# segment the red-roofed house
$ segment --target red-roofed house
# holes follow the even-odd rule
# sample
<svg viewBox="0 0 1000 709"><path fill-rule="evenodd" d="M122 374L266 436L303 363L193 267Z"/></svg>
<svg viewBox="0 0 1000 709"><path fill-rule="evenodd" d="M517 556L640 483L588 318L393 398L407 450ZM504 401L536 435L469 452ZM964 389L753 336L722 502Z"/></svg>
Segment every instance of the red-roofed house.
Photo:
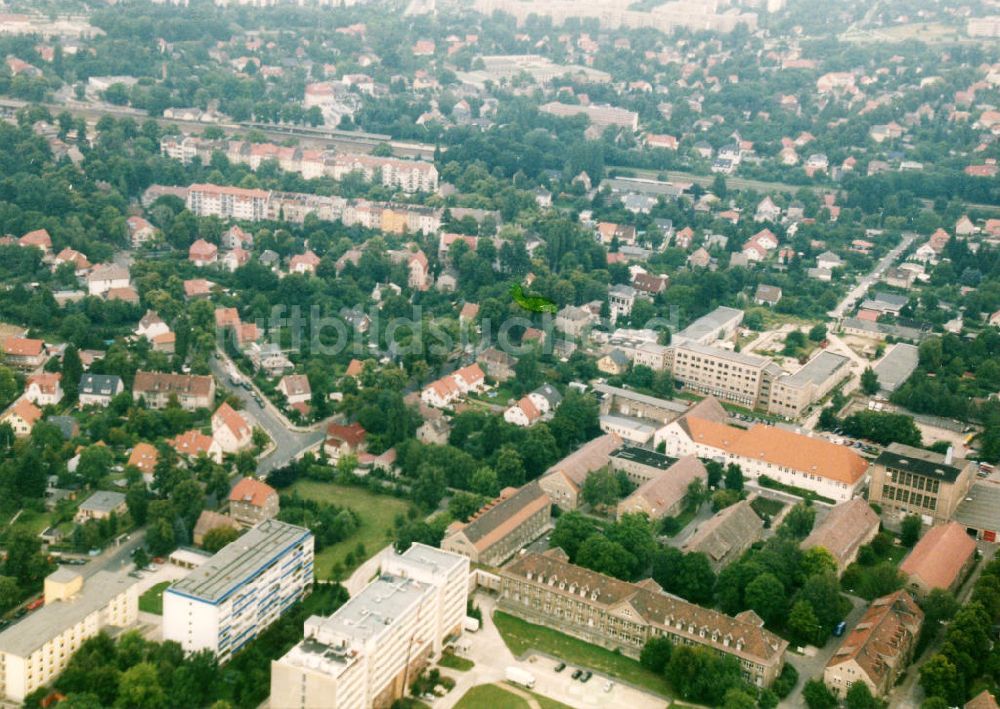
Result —
<svg viewBox="0 0 1000 709"><path fill-rule="evenodd" d="M504 420L511 424L524 427L530 426L541 418L542 413L531 399L526 395L504 412Z"/></svg>
<svg viewBox="0 0 1000 709"><path fill-rule="evenodd" d="M19 437L26 436L30 434L36 422L40 420L42 416L42 411L24 397L16 401L0 418L0 423L8 423L12 428L15 435Z"/></svg>
<svg viewBox="0 0 1000 709"><path fill-rule="evenodd" d="M345 425L330 423L327 428L327 438L324 444L324 452L335 464L341 456L362 453L366 448L366 431L360 424L356 423Z"/></svg>
<svg viewBox="0 0 1000 709"><path fill-rule="evenodd" d="M156 237L157 231L155 227L144 218L137 216L131 216L126 221L131 241L133 247L138 247L150 241Z"/></svg>
<svg viewBox="0 0 1000 709"><path fill-rule="evenodd" d="M3 341L3 352L6 363L19 368L28 369L33 369L44 364L46 351L43 340L10 336Z"/></svg>
<svg viewBox="0 0 1000 709"><path fill-rule="evenodd" d="M218 259L218 249L215 245L208 242L203 239L199 239L192 243L189 249L189 259L195 266L200 267L215 264Z"/></svg>
<svg viewBox="0 0 1000 709"><path fill-rule="evenodd" d="M63 397L63 391L61 387L61 373L42 372L28 377L25 398L39 406L56 405Z"/></svg>
<svg viewBox="0 0 1000 709"><path fill-rule="evenodd" d="M169 445L175 449L180 456L195 458L202 454L217 463L222 463L222 449L212 436L205 435L198 430L192 429L168 441Z"/></svg>
<svg viewBox="0 0 1000 709"><path fill-rule="evenodd" d="M52 247L52 240L46 229L37 229L29 232L22 236L18 242L21 247L32 246L40 249L46 253L50 252Z"/></svg>
<svg viewBox="0 0 1000 709"><path fill-rule="evenodd" d="M230 492L229 501L229 515L237 522L245 526L254 526L266 520L276 517L279 511L279 495L275 489L263 482L246 476L236 484Z"/></svg>
<svg viewBox="0 0 1000 709"><path fill-rule="evenodd" d="M309 404L312 395L309 381L306 375L295 375L285 375L278 383L277 388L285 397L288 404L291 406L298 404Z"/></svg>
<svg viewBox="0 0 1000 709"><path fill-rule="evenodd" d="M292 256L289 265L289 272L299 274L315 274L317 268L320 262L319 258L312 250L307 250L305 253Z"/></svg>
<svg viewBox="0 0 1000 709"><path fill-rule="evenodd" d="M224 402L213 415L211 421L213 437L224 453L235 453L252 445L252 428L243 415L234 410L229 404Z"/></svg>

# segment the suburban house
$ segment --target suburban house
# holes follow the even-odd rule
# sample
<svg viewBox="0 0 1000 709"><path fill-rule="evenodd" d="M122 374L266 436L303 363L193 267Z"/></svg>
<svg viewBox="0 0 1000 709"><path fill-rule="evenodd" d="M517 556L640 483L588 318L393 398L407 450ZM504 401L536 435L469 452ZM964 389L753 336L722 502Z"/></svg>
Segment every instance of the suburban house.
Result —
<svg viewBox="0 0 1000 709"><path fill-rule="evenodd" d="M127 288L130 286L130 273L127 267L111 264L99 264L93 267L87 277L88 294L95 296L101 296L115 290Z"/></svg>
<svg viewBox="0 0 1000 709"><path fill-rule="evenodd" d="M224 402L215 412L212 417L211 422L213 437L224 453L235 453L252 445L252 428L243 415L234 410L228 403Z"/></svg>
<svg viewBox="0 0 1000 709"><path fill-rule="evenodd" d="M145 477L151 477L153 475L159 456L157 449L153 445L146 442L140 442L135 445L130 454L127 465L136 467Z"/></svg>
<svg viewBox="0 0 1000 709"><path fill-rule="evenodd" d="M304 404L308 405L311 401L312 393L307 375L285 375L279 382L276 389L284 395L289 406L294 406Z"/></svg>
<svg viewBox="0 0 1000 709"><path fill-rule="evenodd" d="M5 412L0 417L0 423L8 423L12 428L15 436L20 437L29 435L34 426L42 417L42 411L25 398L20 398Z"/></svg>
<svg viewBox="0 0 1000 709"><path fill-rule="evenodd" d="M481 352L477 358L477 363L486 368L486 373L493 379L502 383L515 376L515 372L514 368L518 360L511 355L501 350L491 347Z"/></svg>
<svg viewBox="0 0 1000 709"><path fill-rule="evenodd" d="M319 258L312 250L307 250L305 253L292 256L289 263L289 273L298 274L315 274L320 262Z"/></svg>
<svg viewBox="0 0 1000 709"><path fill-rule="evenodd" d="M34 369L43 365L46 358L46 349L44 340L11 336L5 339L3 343L4 361L11 366L22 369Z"/></svg>
<svg viewBox="0 0 1000 709"><path fill-rule="evenodd" d="M124 392L124 385L120 377L116 375L106 375L86 373L81 376L78 388L79 407L94 406L107 407L114 397Z"/></svg>
<svg viewBox="0 0 1000 709"><path fill-rule="evenodd" d="M29 376L24 396L30 401L40 407L57 404L63 398L63 391L61 385L61 373L40 372Z"/></svg>
<svg viewBox="0 0 1000 709"><path fill-rule="evenodd" d="M829 513L800 544L800 548L804 551L815 547L819 547L829 552L836 562L839 576L852 563L857 559L860 548L871 541L879 531L880 521L879 516L863 497L855 497L832 508Z"/></svg>
<svg viewBox="0 0 1000 709"><path fill-rule="evenodd" d="M161 409L167 406L171 397L175 397L182 408L189 410L200 408L209 408L214 404L215 390L215 380L210 376L206 376L138 371L135 376L133 386L133 400L138 401L142 398L150 408Z"/></svg>
<svg viewBox="0 0 1000 709"><path fill-rule="evenodd" d="M211 436L202 433L198 430L193 429L183 433L168 441L168 445L174 448L180 456L188 458L197 458L203 455L217 463L222 463L223 451L217 441Z"/></svg>
<svg viewBox="0 0 1000 709"><path fill-rule="evenodd" d="M218 247L211 243L203 239L198 239L193 242L189 248L189 261L198 267L203 267L215 264L218 259Z"/></svg>
<svg viewBox="0 0 1000 709"><path fill-rule="evenodd" d="M347 425L330 423L327 428L327 436L324 446L324 452L334 464L344 455L356 455L366 450L366 440L367 432L358 422Z"/></svg>
<svg viewBox="0 0 1000 709"><path fill-rule="evenodd" d="M472 562L492 566L499 566L519 550L539 537L550 527L551 513L551 501L535 480L519 489L507 488L501 492L500 496L488 503L471 517L468 522L457 521L450 525L441 544L443 550L467 556Z"/></svg>
<svg viewBox="0 0 1000 709"><path fill-rule="evenodd" d="M18 240L18 244L22 247L27 247L29 246L37 248L48 254L52 248L52 240L46 229L38 229L29 232L24 235Z"/></svg>
<svg viewBox="0 0 1000 709"><path fill-rule="evenodd" d="M858 681L864 682L873 696L884 696L890 691L909 662L925 615L914 599L903 589L892 594L875 599L853 630L845 636L824 670L824 684L841 699L845 697L850 686Z"/></svg>
<svg viewBox="0 0 1000 709"><path fill-rule="evenodd" d="M139 216L131 216L126 221L130 239L133 247L138 247L143 245L154 239L157 234L156 228L149 222L145 219Z"/></svg>
<svg viewBox="0 0 1000 709"><path fill-rule="evenodd" d="M229 516L243 526L252 527L266 520L276 517L279 511L279 495L275 489L263 482L250 477L244 477L232 489L229 496Z"/></svg>
<svg viewBox="0 0 1000 709"><path fill-rule="evenodd" d="M782 294L781 288L771 285L759 284L755 292L754 302L759 305L774 306L781 300Z"/></svg>
<svg viewBox="0 0 1000 709"><path fill-rule="evenodd" d="M203 510L200 515L194 527L192 535L192 539L195 545L199 547L203 545L206 535L211 531L215 529L224 528L232 529L238 532L240 529L240 525L230 517L210 510Z"/></svg>
<svg viewBox="0 0 1000 709"><path fill-rule="evenodd" d="M956 522L949 522L931 528L916 544L900 566L900 571L908 577L908 588L919 596L926 596L931 590L938 589L955 591L964 579L975 561L976 545L974 538L967 534L964 526Z"/></svg>
<svg viewBox="0 0 1000 709"><path fill-rule="evenodd" d="M113 514L120 517L127 512L126 496L122 493L107 491L97 491L79 505L73 520L80 525L91 520L101 520L109 518Z"/></svg>

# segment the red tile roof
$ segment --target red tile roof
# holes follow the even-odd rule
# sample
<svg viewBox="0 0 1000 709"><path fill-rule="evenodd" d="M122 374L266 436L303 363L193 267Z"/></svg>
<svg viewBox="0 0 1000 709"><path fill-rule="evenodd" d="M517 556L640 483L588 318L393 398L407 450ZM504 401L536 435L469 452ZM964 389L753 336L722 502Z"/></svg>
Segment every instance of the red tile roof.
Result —
<svg viewBox="0 0 1000 709"><path fill-rule="evenodd" d="M256 507L263 507L270 497L277 494L274 488L261 481L249 477L245 477L232 489L229 498L229 502L243 502L248 503Z"/></svg>

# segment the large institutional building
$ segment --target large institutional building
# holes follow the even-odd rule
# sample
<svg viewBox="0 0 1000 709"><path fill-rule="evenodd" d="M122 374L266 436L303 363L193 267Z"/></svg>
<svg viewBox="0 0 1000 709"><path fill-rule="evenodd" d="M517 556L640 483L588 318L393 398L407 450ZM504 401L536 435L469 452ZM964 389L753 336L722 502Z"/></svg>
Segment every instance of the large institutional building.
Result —
<svg viewBox="0 0 1000 709"><path fill-rule="evenodd" d="M127 628L138 620L138 596L134 579L124 573L98 572L85 581L81 573L64 567L47 577L44 586L44 606L0 633L0 696L9 701L19 703L30 693L54 680L65 668L74 654L85 640L111 628Z"/></svg>
<svg viewBox="0 0 1000 709"><path fill-rule="evenodd" d="M469 558L420 544L414 544L404 554L384 559L379 576L328 618L313 616L305 622L304 639L271 666L271 706L283 709L321 709L329 706L344 709L383 709L405 694L409 686L431 659L439 655L447 641L461 634L466 613L469 585Z"/></svg>
<svg viewBox="0 0 1000 709"><path fill-rule="evenodd" d="M950 521L958 505L962 502L975 478L976 464L972 461L953 457L951 453L942 454L893 442L872 464L869 499L881 507L883 515L891 519L901 519L909 514L919 514L926 525L937 524Z"/></svg>
<svg viewBox="0 0 1000 709"><path fill-rule="evenodd" d="M750 611L733 617L692 604L663 592L651 578L636 584L625 582L569 563L561 549L554 549L544 553L528 553L519 556L501 570L500 609L529 621L547 626L633 657L638 657L646 641L653 637L667 637L675 644L699 645L738 659L745 679L758 686L768 686L781 672L788 642L761 627L763 623Z"/></svg>
<svg viewBox="0 0 1000 709"><path fill-rule="evenodd" d="M222 549L207 562L167 589L163 595L163 638L179 642L187 653L208 649L222 662L229 660L235 652L259 635L292 605L308 593L313 583L314 538L309 529L268 519Z"/></svg>
<svg viewBox="0 0 1000 709"><path fill-rule="evenodd" d="M745 475L754 479L764 476L785 484L807 489L839 502L851 499L863 485L868 467L866 460L850 449L825 440L762 424L755 424L748 430L727 424L727 417L718 402L709 397L691 409L689 413L657 431L654 440L656 445L663 444L666 455L677 457L692 455L716 460L724 464L735 463L740 465Z"/></svg>

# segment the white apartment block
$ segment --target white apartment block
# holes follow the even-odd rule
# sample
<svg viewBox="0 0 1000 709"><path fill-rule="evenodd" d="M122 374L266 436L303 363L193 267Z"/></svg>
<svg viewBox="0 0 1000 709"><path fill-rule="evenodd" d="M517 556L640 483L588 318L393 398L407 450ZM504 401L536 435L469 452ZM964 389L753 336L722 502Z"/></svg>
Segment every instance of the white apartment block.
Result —
<svg viewBox="0 0 1000 709"><path fill-rule="evenodd" d="M198 216L214 216L239 220L256 221L266 219L268 215L269 192L258 189L247 189L209 184L194 184L189 187L186 207Z"/></svg>
<svg viewBox="0 0 1000 709"><path fill-rule="evenodd" d="M0 636L0 695L9 702L20 703L29 694L54 680L65 668L82 643L103 630L127 628L138 621L138 595L134 579L125 574L101 571L86 579L77 571L61 568L45 579L45 605L9 627Z"/></svg>
<svg viewBox="0 0 1000 709"><path fill-rule="evenodd" d="M170 586L163 594L163 639L177 641L188 654L208 648L221 663L226 662L240 649L255 638L311 590L313 581L314 539L310 530L271 519L261 523L221 550L206 563L181 580Z"/></svg>
<svg viewBox="0 0 1000 709"><path fill-rule="evenodd" d="M384 558L378 577L328 618L314 616L305 622L304 639L271 666L271 707L317 709L332 707L340 709L363 709L388 707L408 690L409 686L431 659L438 656L447 643L461 634L466 611L469 583L469 558L415 542L404 554Z"/></svg>
<svg viewBox="0 0 1000 709"><path fill-rule="evenodd" d="M423 161L355 154L340 154L327 164L333 178L339 180L353 172L360 172L367 181L374 181L379 174L381 183L384 187L395 188L408 193L421 191L426 192L435 192L438 186L438 172L433 164Z"/></svg>

